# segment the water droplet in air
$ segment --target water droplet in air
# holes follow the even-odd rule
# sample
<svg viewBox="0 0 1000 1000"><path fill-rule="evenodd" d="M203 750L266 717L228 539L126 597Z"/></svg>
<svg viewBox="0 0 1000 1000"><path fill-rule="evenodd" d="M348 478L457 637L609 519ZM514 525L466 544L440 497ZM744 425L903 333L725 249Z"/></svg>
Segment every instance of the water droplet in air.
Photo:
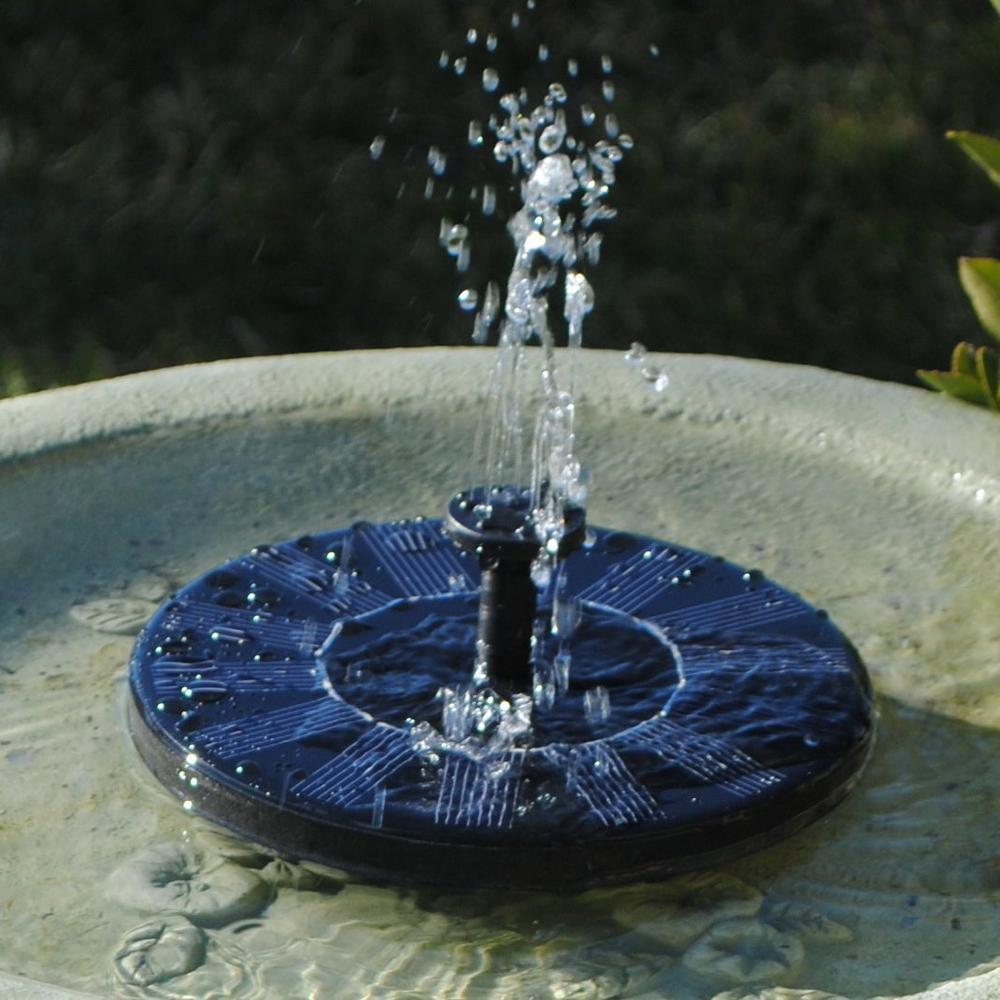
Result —
<svg viewBox="0 0 1000 1000"><path fill-rule="evenodd" d="M658 58L660 54L659 46L654 43L650 43L648 47L648 51L653 58Z"/></svg>
<svg viewBox="0 0 1000 1000"><path fill-rule="evenodd" d="M377 135L372 141L369 147L369 152L372 160L378 160L381 156L384 150L386 139L384 135Z"/></svg>
<svg viewBox="0 0 1000 1000"><path fill-rule="evenodd" d="M565 135L565 129L554 124L546 127L542 132L539 138L538 144L541 152L546 155L550 155L557 152L561 146Z"/></svg>
<svg viewBox="0 0 1000 1000"><path fill-rule="evenodd" d="M499 85L499 73L495 68L487 67L482 71L482 84L485 91L490 92L495 92Z"/></svg>
<svg viewBox="0 0 1000 1000"><path fill-rule="evenodd" d="M436 176L440 176L444 174L447 163L447 156L436 146L431 146L428 151L427 158L428 165Z"/></svg>
<svg viewBox="0 0 1000 1000"><path fill-rule="evenodd" d="M440 68L445 69L448 67L450 60L450 54L445 49L439 54L438 64Z"/></svg>
<svg viewBox="0 0 1000 1000"><path fill-rule="evenodd" d="M567 63L567 72L571 77L575 77L578 75L579 69L578 61L574 58L570 58Z"/></svg>
<svg viewBox="0 0 1000 1000"><path fill-rule="evenodd" d="M521 22L520 13L514 12L511 16L511 27L515 28L519 27Z"/></svg>
<svg viewBox="0 0 1000 1000"><path fill-rule="evenodd" d="M467 311L471 311L475 309L478 302L478 292L474 289L465 289L458 294L458 302L462 310Z"/></svg>
<svg viewBox="0 0 1000 1000"><path fill-rule="evenodd" d="M488 33L486 40L486 47L488 51L492 52L496 50L498 43L497 36L493 33Z"/></svg>
<svg viewBox="0 0 1000 1000"><path fill-rule="evenodd" d="M613 69L613 61L610 55L604 53L601 57L601 66L602 72L606 75L610 74Z"/></svg>
<svg viewBox="0 0 1000 1000"><path fill-rule="evenodd" d="M647 351L645 346L638 342L633 342L630 347L629 351L624 356L626 362L632 364L639 364L643 362L646 357Z"/></svg>
<svg viewBox="0 0 1000 1000"><path fill-rule="evenodd" d="M581 119L585 126L591 126L596 119L596 114L593 109L589 104L583 104L580 109Z"/></svg>
<svg viewBox="0 0 1000 1000"><path fill-rule="evenodd" d="M459 57L454 60L453 68L456 75L460 76L464 74L467 66L467 57Z"/></svg>
<svg viewBox="0 0 1000 1000"><path fill-rule="evenodd" d="M605 133L609 139L615 139L619 136L620 130L619 124L617 118L614 114L610 113L605 116L604 125Z"/></svg>
<svg viewBox="0 0 1000 1000"><path fill-rule="evenodd" d="M651 387L655 391L659 393L665 391L669 385L669 377L659 366L651 365L644 365L641 371L642 377Z"/></svg>
<svg viewBox="0 0 1000 1000"><path fill-rule="evenodd" d="M467 43L472 44L476 44L478 40L478 34L477 29L473 28L469 28L467 33L466 38Z"/></svg>
<svg viewBox="0 0 1000 1000"><path fill-rule="evenodd" d="M482 212L484 216L491 216L495 210L496 202L496 192L492 185L484 185L482 196Z"/></svg>
<svg viewBox="0 0 1000 1000"><path fill-rule="evenodd" d="M470 146L477 147L483 144L483 133L481 123L477 120L470 120L468 128L468 141Z"/></svg>
<svg viewBox="0 0 1000 1000"><path fill-rule="evenodd" d="M618 137L618 145L625 150L631 150L634 146L634 139L629 133L621 133Z"/></svg>
<svg viewBox="0 0 1000 1000"><path fill-rule="evenodd" d="M614 101L616 92L615 85L610 79L602 81L602 94L606 102L610 102Z"/></svg>
<svg viewBox="0 0 1000 1000"><path fill-rule="evenodd" d="M539 45L538 50L538 59L540 62L544 62L548 60L549 56L549 51L548 46L543 43Z"/></svg>

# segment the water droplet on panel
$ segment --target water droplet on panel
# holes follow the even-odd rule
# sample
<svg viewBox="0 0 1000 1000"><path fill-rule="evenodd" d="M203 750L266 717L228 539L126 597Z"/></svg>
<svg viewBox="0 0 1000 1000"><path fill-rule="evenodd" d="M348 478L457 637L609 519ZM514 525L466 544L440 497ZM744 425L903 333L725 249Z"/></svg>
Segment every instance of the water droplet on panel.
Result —
<svg viewBox="0 0 1000 1000"><path fill-rule="evenodd" d="M587 691L584 696L584 709L587 720L593 725L597 725L606 721L610 715L610 698L607 689L602 686L597 686Z"/></svg>

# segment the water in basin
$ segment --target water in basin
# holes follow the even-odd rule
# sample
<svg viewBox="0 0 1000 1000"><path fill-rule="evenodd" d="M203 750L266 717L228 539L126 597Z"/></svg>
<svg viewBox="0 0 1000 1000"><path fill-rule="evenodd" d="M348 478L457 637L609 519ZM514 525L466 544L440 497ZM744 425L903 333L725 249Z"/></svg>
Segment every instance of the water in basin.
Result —
<svg viewBox="0 0 1000 1000"><path fill-rule="evenodd" d="M854 998L904 995L1000 962L1000 836L992 817L1000 775L1000 697L995 681L1000 632L991 598L1000 582L993 486L943 462L938 479L872 452L832 421L821 434L782 411L768 418L735 401L685 403L684 379L695 363L678 366L678 394L614 409L585 393L579 403L580 439L595 471L589 514L595 522L659 535L755 565L827 609L860 648L877 688L883 732L860 788L829 817L783 844L714 872L570 897L377 888L283 864L225 839L162 792L133 752L123 723L125 667L134 636L158 602L181 583L259 542L369 520L439 512L446 485L466 480L463 409L477 405L470 369L484 357L431 352L392 358L398 378L417 381L445 369L450 394L414 403L414 393L387 408L384 394L346 389L359 377L347 359L324 362L332 377L342 365L340 403L142 430L0 465L0 643L0 872L0 969L104 995L309 997L745 997L781 986ZM160 844L185 857L185 869L159 878L187 884L172 903L125 902L111 875ZM162 950L205 953L198 968L145 989L124 984L113 968L145 946L135 932L153 919ZM162 917L170 909L191 913L202 891L195 942ZM582 359L593 385L609 358ZM236 864L266 885L230 880Z"/></svg>

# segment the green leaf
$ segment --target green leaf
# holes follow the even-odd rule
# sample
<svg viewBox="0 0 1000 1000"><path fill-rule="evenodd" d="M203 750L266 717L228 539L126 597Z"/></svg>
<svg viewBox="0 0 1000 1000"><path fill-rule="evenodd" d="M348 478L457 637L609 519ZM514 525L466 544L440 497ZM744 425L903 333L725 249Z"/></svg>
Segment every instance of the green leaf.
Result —
<svg viewBox="0 0 1000 1000"><path fill-rule="evenodd" d="M1000 12L1000 0L991 0L992 3L999 14Z"/></svg>
<svg viewBox="0 0 1000 1000"><path fill-rule="evenodd" d="M946 133L947 138L957 142L968 156L983 169L994 183L1000 186L1000 140L973 132L952 130ZM996 4L999 0L994 0Z"/></svg>
<svg viewBox="0 0 1000 1000"><path fill-rule="evenodd" d="M971 301L983 327L994 337L1000 341L1000 260L989 258L972 258L964 257L959 259L959 274L962 285Z"/></svg>
<svg viewBox="0 0 1000 1000"><path fill-rule="evenodd" d="M975 353L976 349L973 344L966 342L960 342L953 350L951 362L951 373L956 374L962 374L977 377Z"/></svg>
<svg viewBox="0 0 1000 1000"><path fill-rule="evenodd" d="M980 384L986 388L989 404L994 411L1000 411L1000 396L997 391L1000 387L1000 358L995 351L985 347L981 347L976 352L976 366Z"/></svg>
<svg viewBox="0 0 1000 1000"><path fill-rule="evenodd" d="M917 374L919 378L932 388L963 401L977 405L993 408L987 391L976 376L936 371L919 370Z"/></svg>

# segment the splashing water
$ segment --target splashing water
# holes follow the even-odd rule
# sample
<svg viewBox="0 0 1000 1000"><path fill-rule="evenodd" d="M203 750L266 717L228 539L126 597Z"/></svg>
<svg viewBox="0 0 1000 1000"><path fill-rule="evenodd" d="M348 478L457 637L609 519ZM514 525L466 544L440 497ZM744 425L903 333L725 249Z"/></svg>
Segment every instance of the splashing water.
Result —
<svg viewBox="0 0 1000 1000"><path fill-rule="evenodd" d="M538 105L532 106L526 89L504 92L489 120L473 119L468 128L469 146L491 150L492 158L520 184L521 205L506 220L514 253L505 288L490 280L480 301L475 289L465 288L458 297L462 309L475 310L472 338L475 343L486 343L497 325L498 348L490 377L486 406L478 430L476 452L485 465L476 477L487 483L531 482L532 521L541 546L531 577L540 589L559 584L558 558L567 504L583 505L588 479L576 453L574 364L583 341L583 323L595 306L595 294L585 271L599 260L602 234L594 228L617 214L607 203L624 152L635 145L608 108L600 119L604 137L588 135L600 116L588 103L573 111L565 82L551 79ZM530 724L530 704L498 703L486 680L444 696L444 736L458 742L489 732L489 745L511 745ZM535 693L538 704L550 702L567 688L570 659L569 650L565 650L536 678ZM469 267L469 228L446 219L441 222L441 242L463 272ZM606 106L614 100L613 59L605 54L600 59L600 91ZM573 627L556 599L548 629L564 643ZM482 70L482 88L487 94L499 90L500 75L489 65ZM482 214L491 215L496 209L495 187L486 184L482 196ZM529 372L527 344L542 346L538 370ZM444 172L444 156L435 148L428 162L438 177ZM564 328L568 354L562 363L557 359L557 338ZM576 79L581 63L573 57L565 63L570 82ZM530 432L528 419L530 395L541 395ZM548 45L538 46L538 63L553 66ZM562 296L562 323L554 319L553 296ZM601 696L596 694L592 714L599 719L604 711ZM474 45L481 35L470 28L466 42ZM582 122L583 134L573 134L571 120ZM485 47L491 53L498 47L492 34ZM485 132L493 133L494 142L483 141Z"/></svg>

